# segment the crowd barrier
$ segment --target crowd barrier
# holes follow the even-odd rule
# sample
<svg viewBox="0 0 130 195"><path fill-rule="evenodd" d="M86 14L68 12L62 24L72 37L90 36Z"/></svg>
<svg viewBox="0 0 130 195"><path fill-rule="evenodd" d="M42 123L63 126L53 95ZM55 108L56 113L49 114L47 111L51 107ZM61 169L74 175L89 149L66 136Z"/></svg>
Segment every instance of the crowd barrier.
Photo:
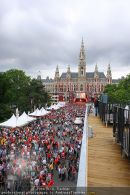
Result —
<svg viewBox="0 0 130 195"><path fill-rule="evenodd" d="M116 106L114 107L113 116L113 135L115 138L116 142L120 144L121 148L121 153L123 157L126 156L128 158L130 158L130 108L128 108L128 109Z"/></svg>

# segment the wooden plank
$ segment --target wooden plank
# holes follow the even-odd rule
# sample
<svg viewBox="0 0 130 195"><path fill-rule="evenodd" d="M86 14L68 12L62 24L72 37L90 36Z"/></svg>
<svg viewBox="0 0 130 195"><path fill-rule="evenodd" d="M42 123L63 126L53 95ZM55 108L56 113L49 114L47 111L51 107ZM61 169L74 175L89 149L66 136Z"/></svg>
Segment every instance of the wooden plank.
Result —
<svg viewBox="0 0 130 195"><path fill-rule="evenodd" d="M88 123L90 127L91 125L94 131L94 136L93 138L89 138L88 145L88 182L87 186L90 187L126 187L130 186L130 161L127 159L122 159L121 154L120 146L116 143L115 142L115 138L113 138L112 129L112 127L106 127L99 118L91 115L89 115L88 119Z"/></svg>

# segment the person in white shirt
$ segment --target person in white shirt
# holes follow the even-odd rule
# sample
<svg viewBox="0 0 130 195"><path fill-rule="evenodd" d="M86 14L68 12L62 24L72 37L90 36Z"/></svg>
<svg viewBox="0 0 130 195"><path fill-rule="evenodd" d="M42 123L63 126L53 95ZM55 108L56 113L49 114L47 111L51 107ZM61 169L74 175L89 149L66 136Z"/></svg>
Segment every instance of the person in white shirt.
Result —
<svg viewBox="0 0 130 195"><path fill-rule="evenodd" d="M124 114L125 124L128 119L129 115L129 107L130 106L126 105L124 110Z"/></svg>
<svg viewBox="0 0 130 195"><path fill-rule="evenodd" d="M45 165L46 165L46 159L43 159L42 163Z"/></svg>
<svg viewBox="0 0 130 195"><path fill-rule="evenodd" d="M39 179L37 179L39 178L35 179L34 183L37 188L39 184Z"/></svg>

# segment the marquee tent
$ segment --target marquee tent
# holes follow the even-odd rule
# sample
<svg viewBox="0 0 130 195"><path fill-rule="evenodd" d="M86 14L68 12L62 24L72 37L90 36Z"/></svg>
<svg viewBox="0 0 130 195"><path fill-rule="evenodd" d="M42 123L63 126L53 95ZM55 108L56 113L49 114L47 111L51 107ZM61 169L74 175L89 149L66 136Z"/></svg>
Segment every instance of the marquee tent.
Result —
<svg viewBox="0 0 130 195"><path fill-rule="evenodd" d="M42 107L40 111L41 111L42 116L43 116L50 113L50 112L46 110Z"/></svg>
<svg viewBox="0 0 130 195"><path fill-rule="evenodd" d="M57 104L58 105L55 104L53 105L52 105L46 109L49 110L56 110L60 108L61 106Z"/></svg>
<svg viewBox="0 0 130 195"><path fill-rule="evenodd" d="M17 119L15 115L13 114L11 118L4 122L0 124L0 126L9 127L15 128L16 126L16 121Z"/></svg>
<svg viewBox="0 0 130 195"><path fill-rule="evenodd" d="M0 124L0 126L7 127L12 127L12 128L24 126L24 125L28 124L28 123L33 121L37 119L30 117L24 112L21 116L17 118L14 114L13 114L11 118L4 122Z"/></svg>
<svg viewBox="0 0 130 195"><path fill-rule="evenodd" d="M29 114L29 116L41 116L41 111L37 108L34 112Z"/></svg>
<svg viewBox="0 0 130 195"><path fill-rule="evenodd" d="M34 112L29 114L29 116L37 116L38 117L43 116L49 113L50 112L46 111L43 107L39 110L38 107Z"/></svg>
<svg viewBox="0 0 130 195"><path fill-rule="evenodd" d="M37 119L30 117L24 112L23 113L16 121L16 126L18 127L23 126L29 123L30 122L34 121L35 120Z"/></svg>
<svg viewBox="0 0 130 195"><path fill-rule="evenodd" d="M66 103L64 102L58 102L58 104L57 105L61 107L64 107Z"/></svg>

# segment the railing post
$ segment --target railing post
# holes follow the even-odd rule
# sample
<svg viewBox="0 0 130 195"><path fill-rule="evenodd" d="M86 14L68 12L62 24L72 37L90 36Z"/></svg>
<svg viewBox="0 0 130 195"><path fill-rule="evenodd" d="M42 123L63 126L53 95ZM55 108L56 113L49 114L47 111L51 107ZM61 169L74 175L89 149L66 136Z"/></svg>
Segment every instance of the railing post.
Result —
<svg viewBox="0 0 130 195"><path fill-rule="evenodd" d="M113 137L117 136L116 135L117 121L117 107L114 107L113 110Z"/></svg>

